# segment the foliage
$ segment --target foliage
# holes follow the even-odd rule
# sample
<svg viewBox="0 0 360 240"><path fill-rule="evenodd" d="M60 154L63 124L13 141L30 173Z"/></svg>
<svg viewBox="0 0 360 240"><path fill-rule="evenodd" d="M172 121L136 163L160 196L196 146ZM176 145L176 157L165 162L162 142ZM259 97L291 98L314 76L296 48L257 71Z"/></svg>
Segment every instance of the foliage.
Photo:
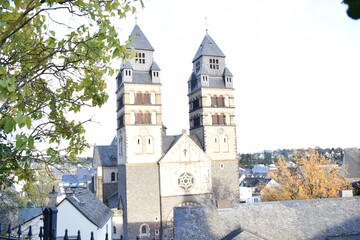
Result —
<svg viewBox="0 0 360 240"><path fill-rule="evenodd" d="M53 173L46 169L39 169L36 171L36 175L34 181L28 182L25 184L23 190L25 194L21 199L20 202L24 205L29 205L29 204L37 206L46 206L46 205L48 201L48 194L52 191L52 187L57 185L59 184L55 182L55 177Z"/></svg>
<svg viewBox="0 0 360 240"><path fill-rule="evenodd" d="M271 188L264 188L262 192L262 198L266 201L294 200L303 199L310 199L336 197L338 196L339 190L343 190L349 188L349 185L341 175L340 167L330 162L323 156L322 156L316 151L311 149L294 155L294 160L297 167L288 167L287 162L281 157L278 162L277 166L278 170L273 172L271 176L279 185Z"/></svg>
<svg viewBox="0 0 360 240"><path fill-rule="evenodd" d="M254 167L254 163L252 159L252 154L241 154L240 156L239 165L240 167L245 168L252 168Z"/></svg>
<svg viewBox="0 0 360 240"><path fill-rule="evenodd" d="M78 113L86 107L99 107L105 103L108 97L105 91L106 87L105 76L112 75L114 71L109 64L112 58L127 57L132 56L131 50L126 49L126 45L121 45L114 24L115 18L125 17L127 13L136 11L135 5L136 0L91 1L79 0L1 0L0 5L0 147L1 152L0 173L0 189L11 184L14 180L31 180L33 173L29 171L31 162L40 160L49 163L60 162L60 156L66 154L68 159L74 160L77 155L88 146L84 137L85 130L82 123L90 120L75 120ZM46 148L41 149L39 145L46 143ZM143 5L142 0L138 2Z"/></svg>
<svg viewBox="0 0 360 240"><path fill-rule="evenodd" d="M360 19L360 0L343 0L343 3L348 5L347 14L350 18L357 20Z"/></svg>
<svg viewBox="0 0 360 240"><path fill-rule="evenodd" d="M18 208L17 201L16 202L17 197L15 193L14 192L7 189L8 190L0 191L0 223L3 224L15 223L15 217L14 217L16 213Z"/></svg>

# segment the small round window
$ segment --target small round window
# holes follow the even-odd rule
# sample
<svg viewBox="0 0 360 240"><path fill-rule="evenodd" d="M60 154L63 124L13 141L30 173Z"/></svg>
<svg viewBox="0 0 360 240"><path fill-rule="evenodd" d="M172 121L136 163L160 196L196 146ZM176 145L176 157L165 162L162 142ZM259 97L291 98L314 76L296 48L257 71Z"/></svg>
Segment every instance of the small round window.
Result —
<svg viewBox="0 0 360 240"><path fill-rule="evenodd" d="M192 174L185 172L180 175L178 179L178 183L179 187L186 191L191 189L193 187L194 183L194 178Z"/></svg>

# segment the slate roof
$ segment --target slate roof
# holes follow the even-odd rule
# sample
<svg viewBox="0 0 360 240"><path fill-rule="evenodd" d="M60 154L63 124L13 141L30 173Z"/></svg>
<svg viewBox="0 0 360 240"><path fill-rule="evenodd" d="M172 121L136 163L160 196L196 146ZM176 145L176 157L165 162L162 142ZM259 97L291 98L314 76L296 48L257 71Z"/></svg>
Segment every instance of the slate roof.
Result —
<svg viewBox="0 0 360 240"><path fill-rule="evenodd" d="M124 65L122 65L121 69L133 69L132 65L131 65L130 61L126 61Z"/></svg>
<svg viewBox="0 0 360 240"><path fill-rule="evenodd" d="M93 193L89 192L85 192L81 193L78 193L71 196L65 198L62 202L57 205L59 205L65 200L67 200L85 217L91 222L95 225L100 228L102 228L106 223L113 215L113 213L110 208L109 208L98 199Z"/></svg>
<svg viewBox="0 0 360 240"><path fill-rule="evenodd" d="M130 41L131 39L132 41L129 46L131 48L133 48L139 50L147 50L154 51L154 49L138 25L135 25L133 30L129 37Z"/></svg>
<svg viewBox="0 0 360 240"><path fill-rule="evenodd" d="M241 187L256 187L261 183L265 183L265 184L271 181L271 179L265 178L249 177L245 177L245 178L240 184Z"/></svg>
<svg viewBox="0 0 360 240"><path fill-rule="evenodd" d="M93 158L94 166L112 167L117 166L117 158L116 160L117 152L117 147L116 145L100 146L100 145L94 147L94 154Z"/></svg>
<svg viewBox="0 0 360 240"><path fill-rule="evenodd" d="M198 50L193 59L193 62L197 60L200 57L206 55L208 56L225 57L224 53L222 52L215 42L210 36L209 34L206 34Z"/></svg>
<svg viewBox="0 0 360 240"><path fill-rule="evenodd" d="M32 208L23 208L19 210L18 215L18 224L22 224L31 220L41 215L42 215L43 209L42 207L34 207Z"/></svg>
<svg viewBox="0 0 360 240"><path fill-rule="evenodd" d="M160 71L161 70L158 65L157 65L155 61L154 60L150 69L151 70Z"/></svg>
<svg viewBox="0 0 360 240"><path fill-rule="evenodd" d="M171 148L182 136L182 134L178 135L174 135L164 136L163 139L163 154L165 155ZM202 150L203 148L199 140L196 135L188 135L189 138L194 141L195 144L198 145Z"/></svg>
<svg viewBox="0 0 360 240"><path fill-rule="evenodd" d="M151 84L152 84L152 80L150 72L136 71L134 71L133 74L133 79L132 83Z"/></svg>
<svg viewBox="0 0 360 240"><path fill-rule="evenodd" d="M225 66L224 73L223 75L226 76L233 76L229 69L226 67Z"/></svg>
<svg viewBox="0 0 360 240"><path fill-rule="evenodd" d="M119 200L118 192L115 193L108 198L106 199L105 203L108 207L112 209L113 208L118 208Z"/></svg>
<svg viewBox="0 0 360 240"><path fill-rule="evenodd" d="M360 178L360 150L356 148L346 148L344 151L344 156L342 169L343 173L344 176L348 178Z"/></svg>

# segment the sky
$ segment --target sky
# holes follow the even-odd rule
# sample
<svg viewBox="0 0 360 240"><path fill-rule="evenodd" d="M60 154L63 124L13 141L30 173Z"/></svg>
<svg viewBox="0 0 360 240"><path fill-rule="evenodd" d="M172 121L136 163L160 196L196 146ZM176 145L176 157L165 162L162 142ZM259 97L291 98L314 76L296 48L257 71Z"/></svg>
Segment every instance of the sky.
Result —
<svg viewBox="0 0 360 240"><path fill-rule="evenodd" d="M237 148L239 153L248 153L268 150L316 147L359 147L360 143L360 74L360 21L351 20L346 14L346 5L341 4L342 0L259 0L255 1L243 0L181 0L144 0L145 8L137 11L137 23L155 49L154 59L161 69L163 122L169 135L180 134L182 129L189 129L188 114L187 82L192 70L192 60L207 30L210 35L226 56L226 65L233 74L235 93L237 136ZM109 99L105 106L92 112L93 120L97 122L86 124L87 131L86 136L91 145L108 145L116 134L116 123L115 76L107 78ZM118 20L116 25L121 41L126 41L135 24L135 15L129 15L126 19ZM114 60L113 65L119 69L121 60ZM85 155L92 156L91 148Z"/></svg>

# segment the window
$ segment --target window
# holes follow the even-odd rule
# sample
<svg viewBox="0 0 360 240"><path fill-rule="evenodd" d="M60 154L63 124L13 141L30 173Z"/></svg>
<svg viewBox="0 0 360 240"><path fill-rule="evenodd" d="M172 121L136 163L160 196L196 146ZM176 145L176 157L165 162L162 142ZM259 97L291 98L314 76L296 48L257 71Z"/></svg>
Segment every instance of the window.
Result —
<svg viewBox="0 0 360 240"><path fill-rule="evenodd" d="M199 60L196 64L196 72L197 74L200 70L200 62Z"/></svg>
<svg viewBox="0 0 360 240"><path fill-rule="evenodd" d="M150 228L148 224L143 224L140 226L139 233L140 231L140 236L146 237L150 237Z"/></svg>
<svg viewBox="0 0 360 240"><path fill-rule="evenodd" d="M142 104L142 94L143 93L139 92L137 94L136 92L135 103L136 104Z"/></svg>
<svg viewBox="0 0 360 240"><path fill-rule="evenodd" d="M135 123L136 124L142 124L142 114L143 113L139 112L137 114L136 112Z"/></svg>
<svg viewBox="0 0 360 240"><path fill-rule="evenodd" d="M117 99L117 110L121 109L124 105L123 100L123 95L121 96Z"/></svg>
<svg viewBox="0 0 360 240"><path fill-rule="evenodd" d="M143 153L142 139L141 137L137 137L135 140L135 153Z"/></svg>
<svg viewBox="0 0 360 240"><path fill-rule="evenodd" d="M210 69L219 69L219 60L217 59L210 59L209 62L210 64L209 65Z"/></svg>
<svg viewBox="0 0 360 240"><path fill-rule="evenodd" d="M114 182L115 180L115 172L112 172L111 175L111 181Z"/></svg>
<svg viewBox="0 0 360 240"><path fill-rule="evenodd" d="M193 175L187 172L183 173L178 177L178 183L179 187L186 191L188 191L193 187L194 183L194 179Z"/></svg>
<svg viewBox="0 0 360 240"><path fill-rule="evenodd" d="M151 113L147 112L143 114L143 119L142 123L145 124L150 124L150 114Z"/></svg>
<svg viewBox="0 0 360 240"><path fill-rule="evenodd" d="M135 63L144 64L145 64L145 53L136 53L135 58Z"/></svg>
<svg viewBox="0 0 360 240"><path fill-rule="evenodd" d="M212 114L212 121L213 125L218 125L219 123L219 118L218 114L214 114L213 116Z"/></svg>
<svg viewBox="0 0 360 240"><path fill-rule="evenodd" d="M153 140L151 136L148 136L146 140L146 152L149 153L153 153L154 151L154 149Z"/></svg>
<svg viewBox="0 0 360 240"><path fill-rule="evenodd" d="M116 234L116 227L114 225L113 230L113 234Z"/></svg>
<svg viewBox="0 0 360 240"><path fill-rule="evenodd" d="M220 114L219 117L219 125L225 125L225 115L224 114Z"/></svg>
<svg viewBox="0 0 360 240"><path fill-rule="evenodd" d="M131 70L125 70L125 76L131 76Z"/></svg>
<svg viewBox="0 0 360 240"><path fill-rule="evenodd" d="M212 96L211 99L211 106L214 107L224 107L225 105L224 106L225 98L221 95L219 96Z"/></svg>
<svg viewBox="0 0 360 240"><path fill-rule="evenodd" d="M153 73L153 77L159 77L159 72L155 71Z"/></svg>
<svg viewBox="0 0 360 240"><path fill-rule="evenodd" d="M150 104L150 97L149 93L145 92L143 95L143 104Z"/></svg>
<svg viewBox="0 0 360 240"><path fill-rule="evenodd" d="M124 126L124 115L122 115L118 117L117 122L117 127L118 129Z"/></svg>
<svg viewBox="0 0 360 240"><path fill-rule="evenodd" d="M194 117L193 120L193 126L194 128L197 127L201 126L201 121L200 116L196 116L198 117Z"/></svg>
<svg viewBox="0 0 360 240"><path fill-rule="evenodd" d="M220 169L224 169L224 163L220 163Z"/></svg>
<svg viewBox="0 0 360 240"><path fill-rule="evenodd" d="M195 99L194 101L193 99L192 105L193 109L191 110L196 110L200 108L200 99Z"/></svg>

